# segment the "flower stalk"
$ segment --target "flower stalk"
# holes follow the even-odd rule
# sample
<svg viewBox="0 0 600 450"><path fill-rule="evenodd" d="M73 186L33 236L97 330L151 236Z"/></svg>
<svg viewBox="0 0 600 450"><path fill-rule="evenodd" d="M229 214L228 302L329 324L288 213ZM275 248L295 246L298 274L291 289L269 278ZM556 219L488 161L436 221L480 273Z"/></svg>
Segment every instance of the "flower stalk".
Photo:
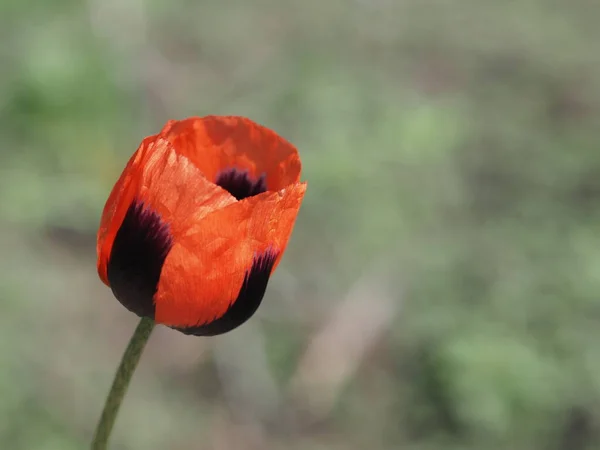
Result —
<svg viewBox="0 0 600 450"><path fill-rule="evenodd" d="M111 388L105 402L104 408L95 432L91 447L92 450L105 450L119 410L122 402L146 344L156 323L151 318L142 318L133 334L125 351L115 375Z"/></svg>

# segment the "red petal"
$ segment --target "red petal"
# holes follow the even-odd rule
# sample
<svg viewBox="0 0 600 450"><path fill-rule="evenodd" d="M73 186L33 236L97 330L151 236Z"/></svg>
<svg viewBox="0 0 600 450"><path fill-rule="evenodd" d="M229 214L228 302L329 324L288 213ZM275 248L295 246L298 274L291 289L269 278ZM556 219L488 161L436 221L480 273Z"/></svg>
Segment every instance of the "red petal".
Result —
<svg viewBox="0 0 600 450"><path fill-rule="evenodd" d="M129 207L134 199L139 200L156 212L170 227L174 240L207 214L236 201L231 195L205 178L196 166L187 158L177 153L170 143L159 137L153 136L144 140L130 161L110 195L104 210L97 238L98 270L100 277L105 284L109 284L106 269L114 239Z"/></svg>
<svg viewBox="0 0 600 450"><path fill-rule="evenodd" d="M156 322L179 327L190 327L208 323L222 316L237 297L246 273L252 265L254 256L270 249L280 253L273 269L274 271L287 245L306 187L306 183L296 183L278 192L267 192L229 205L210 214L177 235L173 246L164 264L156 296Z"/></svg>
<svg viewBox="0 0 600 450"><path fill-rule="evenodd" d="M297 150L293 145L272 131L246 118L234 116L207 116L202 118L194 117L179 121L169 121L161 132L161 136L171 142L179 154L187 156L202 172L210 180L214 182L223 170L234 168L246 170L257 180L263 173L266 175L267 189L271 191L278 191L289 185L299 181L301 165Z"/></svg>

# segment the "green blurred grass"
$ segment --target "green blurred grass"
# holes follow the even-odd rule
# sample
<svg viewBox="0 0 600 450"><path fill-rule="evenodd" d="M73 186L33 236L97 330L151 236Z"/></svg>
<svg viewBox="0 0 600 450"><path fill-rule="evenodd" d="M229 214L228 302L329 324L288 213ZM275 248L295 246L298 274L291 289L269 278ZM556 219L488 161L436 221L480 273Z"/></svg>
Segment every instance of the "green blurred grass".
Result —
<svg viewBox="0 0 600 450"><path fill-rule="evenodd" d="M220 340L193 340L162 329L151 342L117 426L113 449L148 448L448 449L597 449L600 393L598 330L600 267L598 211L600 158L598 108L600 104L599 7L588 1L436 1L432 0L331 2L219 1L163 3L152 0L23 2L0 1L0 187L1 271L0 358L0 448L19 450L86 448L115 364L135 323L95 278L94 235L103 202L120 170L143 136L154 133L167 119L216 113L246 115L277 130L300 148L309 189L288 253L253 324ZM333 408L317 421L286 395L306 347L363 275L382 263L396 313L336 394ZM242 388L228 378L228 370L247 375ZM377 302L379 286L374 282L362 300ZM257 341L245 353L248 335Z"/></svg>

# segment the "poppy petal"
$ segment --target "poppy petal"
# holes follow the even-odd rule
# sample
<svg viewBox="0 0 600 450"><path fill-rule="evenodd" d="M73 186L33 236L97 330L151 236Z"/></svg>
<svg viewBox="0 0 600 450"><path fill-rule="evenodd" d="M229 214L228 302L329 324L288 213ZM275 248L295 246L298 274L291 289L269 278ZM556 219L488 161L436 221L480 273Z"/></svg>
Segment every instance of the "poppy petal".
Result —
<svg viewBox="0 0 600 450"><path fill-rule="evenodd" d="M157 322L180 329L191 329L204 327L212 333L224 329L217 325L212 328L208 325L222 318L224 323L239 325L253 314L265 291L261 288L263 281L266 289L266 280L278 264L287 245L306 187L306 183L296 183L278 192L266 192L231 204L210 214L177 236L170 252L165 261L155 298L156 310L155 318ZM227 314L235 305L236 309L229 313L237 319L228 318Z"/></svg>
<svg viewBox="0 0 600 450"><path fill-rule="evenodd" d="M114 240L110 258L107 265L107 277L110 281L110 286L116 298L129 310L141 317L154 318L154 298L164 261L172 246L173 242L169 227L160 217L157 213L148 208L140 201L134 200L130 206Z"/></svg>
<svg viewBox="0 0 600 450"><path fill-rule="evenodd" d="M122 222L133 197L132 186L135 177L136 179L139 168L141 162L147 154L147 150L155 140L157 136L149 136L143 140L138 149L130 158L125 168L112 190L104 207L99 228L97 235L97 267L99 275L104 284L109 285L107 274L107 265L112 245L120 223Z"/></svg>
<svg viewBox="0 0 600 450"><path fill-rule="evenodd" d="M107 268L112 255L114 241L134 200L142 203L168 225L172 236L176 236L214 210L235 202L235 198L221 188L207 180L195 165L174 150L171 144L158 136L155 136L144 140L128 164L107 203L98 234L97 246L98 250L98 271L101 278L107 285L111 285Z"/></svg>
<svg viewBox="0 0 600 450"><path fill-rule="evenodd" d="M271 272L278 255L275 251L267 250L262 254L254 257L251 268L246 273L241 288L237 297L231 305L223 315L217 319L204 325L177 329L185 334L200 336L212 336L222 334L235 329L249 319L256 311L260 305L265 293Z"/></svg>
<svg viewBox="0 0 600 450"><path fill-rule="evenodd" d="M227 172L233 170L247 173L248 178L255 182L263 176L266 184L266 190L278 191L299 181L301 165L297 150L293 145L272 131L244 117L232 116L208 116L204 117L194 117L179 121L169 121L159 134L174 145L178 153L186 156L200 169L207 179L215 182Z"/></svg>

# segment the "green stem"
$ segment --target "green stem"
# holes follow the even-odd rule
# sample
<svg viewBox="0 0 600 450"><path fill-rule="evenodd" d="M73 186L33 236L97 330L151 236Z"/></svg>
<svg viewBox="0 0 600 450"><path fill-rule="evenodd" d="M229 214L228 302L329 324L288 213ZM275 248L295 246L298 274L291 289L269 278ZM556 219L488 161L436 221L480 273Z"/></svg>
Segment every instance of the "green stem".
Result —
<svg viewBox="0 0 600 450"><path fill-rule="evenodd" d="M116 373L109 393L106 399L103 411L96 429L93 441L92 440L91 450L105 450L118 412L123 399L129 385L130 381L140 359L141 355L153 329L155 324L153 320L148 318L142 318L137 327L128 344Z"/></svg>

